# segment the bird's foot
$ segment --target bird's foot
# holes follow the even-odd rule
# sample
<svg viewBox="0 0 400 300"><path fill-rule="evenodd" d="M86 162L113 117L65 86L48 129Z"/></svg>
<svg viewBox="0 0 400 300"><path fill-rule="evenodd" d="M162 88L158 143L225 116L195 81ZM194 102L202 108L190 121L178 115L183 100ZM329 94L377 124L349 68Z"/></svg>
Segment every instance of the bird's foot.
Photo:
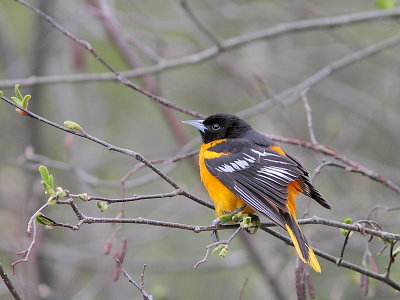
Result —
<svg viewBox="0 0 400 300"><path fill-rule="evenodd" d="M215 226L221 225L230 222L241 222L241 216L244 215L248 215L246 214L239 214L240 212L244 210L245 206L236 209L230 212L220 216L212 221L212 225ZM218 230L212 230L211 235L212 241L215 242L219 242Z"/></svg>

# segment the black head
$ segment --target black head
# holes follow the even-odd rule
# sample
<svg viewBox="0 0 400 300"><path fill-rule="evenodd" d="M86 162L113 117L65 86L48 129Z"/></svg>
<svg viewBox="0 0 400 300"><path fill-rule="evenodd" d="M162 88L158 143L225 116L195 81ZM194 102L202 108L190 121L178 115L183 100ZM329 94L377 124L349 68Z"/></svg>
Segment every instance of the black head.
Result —
<svg viewBox="0 0 400 300"><path fill-rule="evenodd" d="M238 117L230 114L222 113L218 113L208 117L204 120L197 120L185 121L183 122L193 126L199 130L201 134L204 144L215 140L222 139L239 138L246 132L252 129L250 125Z"/></svg>

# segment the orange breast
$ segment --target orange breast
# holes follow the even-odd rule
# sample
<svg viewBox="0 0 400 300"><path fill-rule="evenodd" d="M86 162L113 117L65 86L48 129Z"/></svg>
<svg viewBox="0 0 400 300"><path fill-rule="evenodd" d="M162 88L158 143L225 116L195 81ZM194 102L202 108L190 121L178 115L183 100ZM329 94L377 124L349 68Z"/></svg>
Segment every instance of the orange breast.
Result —
<svg viewBox="0 0 400 300"><path fill-rule="evenodd" d="M218 140L205 144L203 144L200 151L199 156L200 177L205 187L208 192L210 197L214 204L215 208L215 213L217 217L230 212L238 208L245 206L245 203L238 197L234 194L220 181L209 172L204 162L204 158L205 159L217 158L223 155L228 155L224 153L209 151L208 148L212 147L221 142L226 140ZM254 212L254 210L247 206L243 212L248 213Z"/></svg>

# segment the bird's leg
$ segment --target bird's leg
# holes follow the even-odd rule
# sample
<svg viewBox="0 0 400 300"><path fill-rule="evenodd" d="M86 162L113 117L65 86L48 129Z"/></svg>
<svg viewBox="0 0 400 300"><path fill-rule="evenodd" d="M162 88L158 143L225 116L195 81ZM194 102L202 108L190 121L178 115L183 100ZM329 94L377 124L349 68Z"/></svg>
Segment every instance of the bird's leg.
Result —
<svg viewBox="0 0 400 300"><path fill-rule="evenodd" d="M245 206L242 206L232 211L220 216L212 221L212 225L216 226L219 225L232 221L238 221L236 220L235 219L235 215L244 210ZM218 230L212 230L211 235L212 241L215 242L219 242Z"/></svg>

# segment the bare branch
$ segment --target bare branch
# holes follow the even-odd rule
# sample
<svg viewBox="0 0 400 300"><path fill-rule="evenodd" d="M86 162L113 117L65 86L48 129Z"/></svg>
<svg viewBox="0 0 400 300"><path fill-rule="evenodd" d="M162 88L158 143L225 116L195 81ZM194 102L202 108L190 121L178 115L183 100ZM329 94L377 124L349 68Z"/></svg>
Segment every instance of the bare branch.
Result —
<svg viewBox="0 0 400 300"><path fill-rule="evenodd" d="M390 276L391 268L392 264L395 262L395 258L393 254L394 246L396 245L397 241L394 241L390 243L389 257L389 261L387 266L385 276L388 280Z"/></svg>
<svg viewBox="0 0 400 300"><path fill-rule="evenodd" d="M84 170L72 164L54 160L42 155L35 153L32 147L27 147L24 154L17 159L17 164L36 171L38 167L38 164L42 164L52 168L67 171L71 171L79 181L87 183L92 186L115 187L120 187L122 184L125 190L126 189L145 184L160 178L154 173L129 181L127 180L130 175L146 166L142 163L136 164L134 169L129 172L120 180L106 180L98 178L88 173ZM149 161L153 164L171 164L192 156L198 154L198 150L194 151L186 152L186 148L190 148L185 146L179 152L177 156L159 159L153 159ZM174 169L175 165L170 165L162 169L163 173L168 174Z"/></svg>
<svg viewBox="0 0 400 300"><path fill-rule="evenodd" d="M295 86L286 90L281 93L276 95L277 100L281 101L286 107L294 103L298 100L298 95L304 90L312 87L335 72L351 65L368 57L376 54L386 49L400 44L400 34L398 34L375 44L369 46L330 63L306 79ZM275 104L268 101L264 101L237 114L237 115L243 118L257 114L270 108Z"/></svg>
<svg viewBox="0 0 400 300"><path fill-rule="evenodd" d="M387 187L399 194L400 194L400 187L382 175L361 165L346 157L339 154L333 150L326 146L321 144L317 145L313 144L309 142L296 139L292 139L273 135L265 135L275 141L280 142L291 144L310 149L314 151L319 152L325 155L330 156L346 164L351 168L346 170L359 173L370 178L375 181L383 184Z"/></svg>
<svg viewBox="0 0 400 300"><path fill-rule="evenodd" d="M389 278L387 278L385 274L381 274L373 272L369 270L344 260L341 263L341 267L349 269L365 275L369 277L385 283L400 292L400 284L396 282ZM283 235L276 231L269 228L262 227L261 229L273 235L279 239L285 242L285 243L293 246L291 239ZM313 248L315 254L335 264L337 263L337 258L334 256L318 249Z"/></svg>
<svg viewBox="0 0 400 300"><path fill-rule="evenodd" d="M116 257L114 257L114 258L119 265L120 266L120 270L123 274L128 280L131 283L142 293L144 299L147 300L153 300L153 296L151 295L145 290L144 289L143 284L144 286L143 280L145 267L144 265L141 277L141 282L139 285L129 274L122 266L122 262Z"/></svg>
<svg viewBox="0 0 400 300"><path fill-rule="evenodd" d="M92 201L96 200L105 201L109 204L113 203L117 203L132 202L140 200L151 199L163 198L174 197L178 195L181 195L182 191L178 189L172 192L147 195L136 195L132 197L124 198L112 198L93 196L88 196L86 201ZM79 199L79 195L77 194L69 194L70 197L75 199Z"/></svg>
<svg viewBox="0 0 400 300"><path fill-rule="evenodd" d="M126 34L124 38L128 41L127 42L132 44L139 50L147 56L153 61L159 64L163 64L163 62L165 59L160 56L152 49L148 46L143 43L138 39L135 37L131 35ZM143 75L147 75L149 74L145 74Z"/></svg>
<svg viewBox="0 0 400 300"><path fill-rule="evenodd" d="M219 37L195 14L190 6L187 1L188 0L179 0L181 7L184 9L188 16L197 27L216 45L219 50L219 51L223 51L223 45Z"/></svg>
<svg viewBox="0 0 400 300"><path fill-rule="evenodd" d="M227 251L228 248L233 239L234 239L243 228L242 228L239 226L228 239L221 241L216 242L208 245L207 247L206 245L206 253L204 257L194 265L194 267L196 270L198 266L206 262L210 254L210 252L218 246L223 245L225 246L225 250L224 248L223 251ZM221 257L226 256L220 254Z"/></svg>
<svg viewBox="0 0 400 300"><path fill-rule="evenodd" d="M123 262L126 255L127 249L127 241L126 237L123 237L121 241L121 248L119 253L115 253L117 254L113 257L116 259L116 264L114 272L114 281L116 281L119 279L119 275L121 271L122 265Z"/></svg>
<svg viewBox="0 0 400 300"><path fill-rule="evenodd" d="M22 300L18 292L5 272L2 265L0 263L0 276L8 289L15 300Z"/></svg>
<svg viewBox="0 0 400 300"><path fill-rule="evenodd" d="M362 233L379 237L386 239L393 240L400 240L400 234L390 233L375 229L358 226L357 227L357 223L364 222L368 220L360 220L353 223L355 224L348 224L339 222L332 220L322 218L317 216L313 216L312 218L302 219L298 220L299 224L316 224L339 228L348 230Z"/></svg>
<svg viewBox="0 0 400 300"><path fill-rule="evenodd" d="M153 164L148 160L141 154L132 150L122 148L111 144L105 141L95 137L83 131L74 130L58 124L40 116L30 111L23 108L15 103L9 99L5 97L1 97L4 101L26 113L26 115L32 118L42 122L58 129L92 141L100 145L105 147L109 150L133 157L137 160L145 165L155 173L161 178L169 184L176 189L181 191L180 195L184 196L206 207L212 208L214 206L209 203L194 196L180 188L180 186Z"/></svg>
<svg viewBox="0 0 400 300"><path fill-rule="evenodd" d="M15 266L20 263L24 262L28 262L31 254L32 250L36 244L37 240L37 227L36 222L33 222L32 227L33 234L31 243L30 244L27 249L23 250L24 251L17 252L17 256L18 255L22 256L22 258L17 260L11 264L13 272L14 275L15 273Z"/></svg>
<svg viewBox="0 0 400 300"><path fill-rule="evenodd" d="M152 74L174 69L180 67L199 63L213 58L220 54L257 41L272 39L289 33L331 28L348 25L356 23L387 18L396 18L400 16L400 8L389 10L375 10L324 18L314 19L280 24L276 26L222 41L223 48L223 52L217 47L212 47L197 53L173 59L166 59L152 66L140 68L124 72L120 72L120 75L131 78ZM97 81L113 81L117 80L114 73L96 73L94 74L53 75L49 76L32 76L28 78L22 78L10 80L4 80L0 81L0 87L12 87L17 83L26 86L40 84L67 83ZM298 89L297 93L306 88L306 86ZM295 94L294 91L289 94Z"/></svg>
<svg viewBox="0 0 400 300"><path fill-rule="evenodd" d="M300 93L300 95L302 100L305 108L307 119L307 126L309 131L310 139L313 144L319 144L316 138L313 126L312 115L312 111L310 106L306 95L308 91L308 89L305 90Z"/></svg>
<svg viewBox="0 0 400 300"><path fill-rule="evenodd" d="M43 18L53 27L59 31L67 37L89 52L101 63L110 71L112 72L117 80L124 85L136 91L161 104L167 107L172 108L176 110L184 113L190 115L200 118L206 117L201 113L195 112L180 106L166 99L159 96L155 95L144 89L136 85L119 72L110 64L86 41L79 39L66 29L59 24L51 17L42 11L32 6L26 2L22 0L14 0L17 2L32 10Z"/></svg>

